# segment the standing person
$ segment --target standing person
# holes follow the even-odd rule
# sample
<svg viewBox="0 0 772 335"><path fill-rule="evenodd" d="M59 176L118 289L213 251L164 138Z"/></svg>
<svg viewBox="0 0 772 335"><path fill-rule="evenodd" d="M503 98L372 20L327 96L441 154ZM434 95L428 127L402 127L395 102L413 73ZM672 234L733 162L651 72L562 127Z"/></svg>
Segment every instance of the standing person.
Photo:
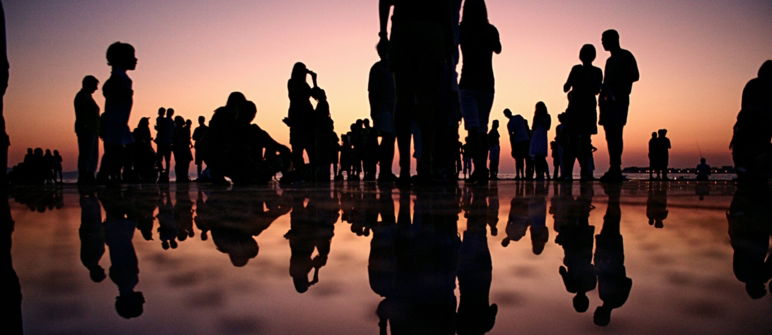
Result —
<svg viewBox="0 0 772 335"><path fill-rule="evenodd" d="M561 166L561 159L563 156L562 148L556 140L550 141L550 147L551 157L553 161L553 168L554 170L553 179L557 181L561 178L560 174ZM556 129L556 133L558 130L559 125Z"/></svg>
<svg viewBox="0 0 772 335"><path fill-rule="evenodd" d="M505 108L504 114L508 119L507 127L511 148L511 155L515 160L516 170L515 179L519 180L520 179L526 178L526 166L530 164L530 159L527 159L530 139L530 132L527 121L519 114L513 116L511 110Z"/></svg>
<svg viewBox="0 0 772 335"><path fill-rule="evenodd" d="M623 181L624 177L622 174L623 130L627 120L629 104L629 98L633 83L639 81L639 73L636 60L630 51L620 48L619 35L616 30L607 30L602 35L602 42L604 49L612 54L607 60L605 68L605 75L600 94L600 113L599 124L603 126L608 147L610 168L601 179L605 181L614 182Z"/></svg>
<svg viewBox="0 0 772 335"><path fill-rule="evenodd" d="M206 124L206 120L204 116L198 116L198 127L194 131L191 139L195 141L195 145L194 147L196 151L195 156L195 162L197 169L197 178L201 178L204 154L202 151L204 151L204 143L207 133L209 129Z"/></svg>
<svg viewBox="0 0 772 335"><path fill-rule="evenodd" d="M287 85L290 102L288 117L282 121L290 127L290 142L292 149L292 162L296 170L305 164L303 153L306 152L310 158L312 155L311 150L313 139L311 134L313 126L312 122L314 109L310 101L312 94L312 88L308 84L306 78L310 74L313 84L313 88L317 88L317 75L315 72L308 70L304 63L298 62L293 66L292 73Z"/></svg>
<svg viewBox="0 0 772 335"><path fill-rule="evenodd" d="M700 160L700 165L699 163L696 167L696 180L699 181L705 181L709 180L709 176L711 175L711 168L706 162L706 160L703 156Z"/></svg>
<svg viewBox="0 0 772 335"><path fill-rule="evenodd" d="M530 143L529 154L533 159L536 173L536 180L544 180L548 174L546 158L548 153L547 140L547 133L551 126L551 118L544 103L540 101L536 104L533 122L532 135Z"/></svg>
<svg viewBox="0 0 772 335"><path fill-rule="evenodd" d="M159 169L161 171L161 175L159 179L160 182L169 182L169 175L171 167L170 163L173 149L173 144L175 137L175 123L173 118L175 112L173 108L168 108L166 111L166 116L160 120L160 124L158 125L156 138ZM161 163L165 163L162 167ZM160 108L159 110L159 116L160 114Z"/></svg>
<svg viewBox="0 0 772 335"><path fill-rule="evenodd" d="M79 152L78 161L78 184L85 184L93 182L95 173L97 168L99 151L98 146L100 108L94 100L92 95L98 88L99 81L96 77L90 75L83 77L82 84L82 88L77 94L74 100L74 105L76 117L75 126L75 131L78 138L78 148Z"/></svg>
<svg viewBox="0 0 772 335"><path fill-rule="evenodd" d="M400 156L400 184L410 183L410 154L411 126L417 126L413 132L421 135L421 141L416 141L416 152L420 154L418 160L418 169L419 180L430 180L435 167L435 151L448 142L436 141L437 134L448 129L438 129L438 122L443 125L452 118L452 114L440 108L440 98L447 90L444 79L449 77L447 64L452 62L458 46L454 38L454 31L459 24L453 20L459 8L458 1L425 1L379 0L379 36L381 40L390 40L392 47L391 57L394 70L397 96L395 115L395 125ZM387 31L389 15L393 6L394 12L392 18L391 37Z"/></svg>
<svg viewBox="0 0 772 335"><path fill-rule="evenodd" d="M580 50L579 57L582 63L573 67L563 88L564 92L568 92L569 104L566 113L566 127L565 132L567 145L565 166L568 171L567 175L572 175L575 160L578 160L581 168L581 180L594 180L594 168L593 164L591 136L597 133L596 95L600 93L603 77L601 69L592 65L596 57L596 51L594 46L590 44L584 44Z"/></svg>
<svg viewBox="0 0 772 335"><path fill-rule="evenodd" d="M6 176L8 155L8 148L10 144L9 138L6 131L5 120L3 114L3 98L8 87L9 73L9 63L7 55L5 27L5 16L1 1L0 3L0 184L4 186L7 182Z"/></svg>
<svg viewBox="0 0 772 335"><path fill-rule="evenodd" d="M657 162L658 154L658 143L657 132L652 132L651 137L648 143L649 172L649 180L654 180L654 176L655 170L657 173L657 178L660 178L659 174L657 170L659 163Z"/></svg>
<svg viewBox="0 0 772 335"><path fill-rule="evenodd" d="M192 156L190 148L191 144L190 126L187 125L183 117L177 116L174 120L174 124L175 128L172 148L174 154L176 179L178 183L184 183L189 181L188 172L190 161L192 160Z"/></svg>
<svg viewBox="0 0 772 335"><path fill-rule="evenodd" d="M363 181L372 181L376 180L376 173L378 158L378 141L375 129L370 126L369 119L364 119L363 122L364 127L363 132L364 149L363 154L363 166L365 174Z"/></svg>
<svg viewBox="0 0 772 335"><path fill-rule="evenodd" d="M770 176L772 169L772 126L772 93L772 60L768 60L763 63L758 72L758 77L749 81L743 89L741 107L740 111L733 129L733 137L730 144L733 159L737 172L739 181L743 183L757 180L766 181Z"/></svg>
<svg viewBox="0 0 772 335"><path fill-rule="evenodd" d="M146 183L153 183L157 180L156 161L156 154L152 147L152 139L149 127L149 118L144 117L139 120L137 127L133 131L133 137L135 142L133 144L133 158L134 170L139 181Z"/></svg>
<svg viewBox="0 0 772 335"><path fill-rule="evenodd" d="M488 20L487 9L484 0L467 0L464 5L461 27L461 47L463 58L463 63L460 82L462 106L465 127L472 142L472 152L475 168L472 176L473 180L486 180L489 172L485 170L488 144L485 143L485 135L487 131L490 112L493 103L495 82L492 65L492 53L501 54L502 48L498 31Z"/></svg>
<svg viewBox="0 0 772 335"><path fill-rule="evenodd" d="M53 174L54 182L57 183L63 183L63 176L62 172L63 168L62 166L63 160L58 150L54 150L53 153L53 160L54 164L53 169Z"/></svg>
<svg viewBox="0 0 772 335"><path fill-rule="evenodd" d="M500 152L500 135L498 131L499 125L499 121L495 119L492 123L492 128L487 135L487 139L489 155L489 162L490 180L498 180L498 175Z"/></svg>
<svg viewBox="0 0 772 335"><path fill-rule="evenodd" d="M661 179L664 180L670 180L667 176L668 171L669 159L669 151L671 148L671 143L669 139L666 135L668 131L665 129L660 129L658 132L657 144L658 148L657 151L659 156L657 160L659 161L657 174L662 176Z"/></svg>
<svg viewBox="0 0 772 335"><path fill-rule="evenodd" d="M100 174L108 181L114 183L120 181L121 171L125 162L126 148L133 140L128 124L133 102L133 83L126 72L136 68L137 61L134 47L127 43L115 42L108 49L106 55L108 63L112 68L111 76L103 86L103 94L105 98L105 111L102 115L100 131L104 144L104 154Z"/></svg>
<svg viewBox="0 0 772 335"><path fill-rule="evenodd" d="M394 77L394 73L391 67L389 57L389 42L385 40L381 40L377 46L377 51L381 59L373 65L370 71L368 86L369 99L370 105L370 113L374 127L381 137L381 142L378 148L380 171L377 179L382 182L388 182L393 180L394 176L391 171L394 156L396 133L394 117L394 113L396 100L396 91Z"/></svg>

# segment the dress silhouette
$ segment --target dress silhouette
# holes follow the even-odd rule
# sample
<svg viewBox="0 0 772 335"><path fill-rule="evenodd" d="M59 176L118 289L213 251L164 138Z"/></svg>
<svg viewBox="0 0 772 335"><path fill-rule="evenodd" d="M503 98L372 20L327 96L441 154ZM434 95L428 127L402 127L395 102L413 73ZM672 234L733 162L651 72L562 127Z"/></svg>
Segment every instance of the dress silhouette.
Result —
<svg viewBox="0 0 772 335"><path fill-rule="evenodd" d="M603 77L602 70L592 65L596 55L596 51L593 45L587 44L581 48L579 57L582 63L573 67L563 88L564 92L568 92L569 104L566 113L564 134L567 138L563 153L563 173L564 179L571 180L574 162L578 160L581 168L581 177L585 180L593 180L592 147L591 136L597 133L596 95L600 93Z"/></svg>
<svg viewBox="0 0 772 335"><path fill-rule="evenodd" d="M547 134L551 126L551 118L547 111L546 105L542 102L538 102L536 105L532 127L532 135L530 141L529 154L532 158L534 162L534 169L536 173L536 180L542 180L550 178L546 158L548 153Z"/></svg>

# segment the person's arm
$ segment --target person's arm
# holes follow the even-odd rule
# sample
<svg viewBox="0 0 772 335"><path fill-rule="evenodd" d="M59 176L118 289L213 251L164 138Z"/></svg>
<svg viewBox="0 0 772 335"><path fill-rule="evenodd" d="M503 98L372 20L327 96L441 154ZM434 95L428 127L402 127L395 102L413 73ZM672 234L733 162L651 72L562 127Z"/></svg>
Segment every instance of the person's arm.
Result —
<svg viewBox="0 0 772 335"><path fill-rule="evenodd" d="M630 54L630 78L631 82L635 82L639 81L640 77L636 59L635 58L632 54L631 52Z"/></svg>
<svg viewBox="0 0 772 335"><path fill-rule="evenodd" d="M387 31L388 25L389 15L391 11L391 8L394 4L394 0L379 0L379 21L380 25L379 38L388 40L388 35Z"/></svg>
<svg viewBox="0 0 772 335"><path fill-rule="evenodd" d="M575 71L576 67L572 67L566 82L563 87L564 93L568 93L573 85L573 80L575 73Z"/></svg>

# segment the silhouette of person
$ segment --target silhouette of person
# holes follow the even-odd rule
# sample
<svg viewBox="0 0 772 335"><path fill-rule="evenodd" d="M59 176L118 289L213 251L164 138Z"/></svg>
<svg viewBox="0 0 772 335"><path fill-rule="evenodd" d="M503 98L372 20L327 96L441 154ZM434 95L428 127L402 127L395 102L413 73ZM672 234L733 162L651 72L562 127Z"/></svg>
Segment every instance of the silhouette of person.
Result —
<svg viewBox="0 0 772 335"><path fill-rule="evenodd" d="M292 161L295 169L298 169L304 165L303 153L306 152L310 158L312 156L311 149L313 139L311 135L313 126L312 122L314 109L310 101L312 94L312 88L308 84L306 78L310 74L313 84L313 88L317 88L317 75L315 72L308 70L304 63L298 62L293 67L292 73L287 85L289 94L290 103L288 115L283 121L290 127L290 142L292 149Z"/></svg>
<svg viewBox="0 0 772 335"><path fill-rule="evenodd" d="M599 124L603 126L608 147L610 168L602 178L605 181L615 182L625 180L622 174L623 130L627 122L629 103L629 96L632 90L633 83L639 80L639 73L636 61L632 53L620 47L618 31L614 30L606 30L602 35L602 42L604 49L612 54L606 61L605 74L601 90L599 103L600 111Z"/></svg>
<svg viewBox="0 0 772 335"><path fill-rule="evenodd" d="M101 207L94 191L80 191L81 223L79 229L79 235L81 244L80 253L80 258L83 265L89 272L89 276L93 282L100 282L106 278L105 270L101 267L99 263L105 251L105 226L102 221L101 214Z"/></svg>
<svg viewBox="0 0 772 335"><path fill-rule="evenodd" d="M312 142L310 161L313 171L312 180L326 181L330 181L330 166L333 162L333 155L337 156L337 151L335 147L337 140L334 130L334 123L331 117L330 108L327 98L326 93L323 89L317 87L312 90L312 96L317 102L316 108L311 116L313 118L311 121L313 125Z"/></svg>
<svg viewBox="0 0 772 335"><path fill-rule="evenodd" d="M3 98L6 92L8 86L9 76L9 63L7 53L5 22L5 14L1 3L0 6L0 185L4 185L7 184L6 174L8 165L8 148L10 144L10 141L6 131L5 119L3 113Z"/></svg>
<svg viewBox="0 0 772 335"><path fill-rule="evenodd" d="M137 63L134 47L129 44L119 42L115 42L108 48L106 57L109 64L112 68L111 76L103 86L103 94L105 98L105 110L101 117L100 132L104 145L104 153L100 173L103 179L112 183L120 182L121 177L121 170L125 163L126 153L126 146L133 141L128 125L128 121L130 116L133 103L133 83L126 72L135 69Z"/></svg>
<svg viewBox="0 0 772 335"><path fill-rule="evenodd" d="M564 176L571 177L575 159L578 160L581 168L581 179L586 180L593 180L592 147L591 136L597 133L596 95L600 93L603 77L602 70L592 65L596 57L596 51L593 45L586 44L581 47L579 57L582 63L573 67L563 88L564 92L568 92L569 104L566 113L566 126L565 133L567 140L566 158L563 163L567 166Z"/></svg>
<svg viewBox="0 0 772 335"><path fill-rule="evenodd" d="M772 60L767 60L760 67L757 78L751 79L746 85L743 91L741 108L733 129L733 136L730 146L735 167L737 171L739 182L766 181L772 174L772 116L772 94L768 93L772 91Z"/></svg>
<svg viewBox="0 0 772 335"><path fill-rule="evenodd" d="M8 190L6 187L0 188L0 294L2 294L0 301L0 323L2 326L4 334L23 334L22 313L22 298L20 282L13 265L12 250L12 236L15 224L12 217L8 200ZM2 12L2 8L0 5L0 17L4 17Z"/></svg>
<svg viewBox="0 0 772 335"><path fill-rule="evenodd" d="M310 198L302 196L297 196L293 199L294 204L290 215L291 221L291 228L284 236L289 242L291 250L289 273L292 278L294 286L298 293L304 293L313 285L319 282L319 270L326 265L330 250L331 240L333 236L334 224L338 218L338 207L330 207L329 195L312 194ZM309 280L308 275L313 270L313 278ZM311 257L316 249L317 255ZM308 203L304 205L306 198Z"/></svg>
<svg viewBox="0 0 772 335"><path fill-rule="evenodd" d="M63 183L62 166L63 159L58 150L54 150L53 153L53 172L54 182L59 184Z"/></svg>
<svg viewBox="0 0 772 335"><path fill-rule="evenodd" d="M144 297L142 293L134 290L139 281L139 271L138 262L132 239L136 226L136 222L129 220L127 215L130 210L129 198L119 190L109 190L98 195L105 210L106 216L104 224L106 243L109 249L111 264L109 271L109 277L118 287L119 295L116 299L115 306L117 313L122 317L128 319L140 316L143 311Z"/></svg>
<svg viewBox="0 0 772 335"><path fill-rule="evenodd" d="M667 132L666 128L658 130L657 145L657 153L658 157L657 159L658 165L657 170L657 175L660 176L662 180L670 180L667 176L668 171L669 159L669 151L671 148L671 144L670 140L666 136Z"/></svg>
<svg viewBox="0 0 772 335"><path fill-rule="evenodd" d="M648 143L649 172L649 179L654 181L654 175L656 172L658 180L660 177L660 175L657 167L661 164L658 161L659 157L658 152L659 147L658 146L658 136L657 132L652 132L651 137Z"/></svg>
<svg viewBox="0 0 772 335"><path fill-rule="evenodd" d="M157 130L155 141L157 145L158 164L158 168L160 172L159 182L169 183L170 164L173 151L173 146L175 138L175 127L174 116L175 110L172 108L165 109L159 107L159 116L157 119L156 131ZM162 109L166 111L165 118L162 114Z"/></svg>
<svg viewBox="0 0 772 335"><path fill-rule="evenodd" d="M153 183L157 180L156 161L156 154L152 146L152 139L149 126L149 118L142 117L133 132L134 143L132 145L133 149L132 159L133 157L134 170L139 181L149 183Z"/></svg>
<svg viewBox="0 0 772 335"><path fill-rule="evenodd" d="M363 164L365 175L363 180L368 181L374 181L376 178L376 170L378 159L378 143L376 130L370 126L369 119L363 119L363 126L362 134L363 142Z"/></svg>
<svg viewBox="0 0 772 335"><path fill-rule="evenodd" d="M501 54L502 48L498 31L488 20L487 9L484 0L469 0L464 3L463 12L463 17L460 27L460 44L463 57L463 63L459 85L461 89L462 113L466 130L471 141L472 154L475 166L471 179L485 180L488 174L484 169L487 165L485 161L488 147L485 136L488 130L488 121L494 98L494 77L492 63L492 53Z"/></svg>
<svg viewBox="0 0 772 335"><path fill-rule="evenodd" d="M659 183L650 183L649 186L646 210L646 214L648 219L648 223L656 228L664 228L664 220L668 217L667 200L667 185Z"/></svg>
<svg viewBox="0 0 772 335"><path fill-rule="evenodd" d="M700 163L696 166L695 171L696 169L696 180L699 181L708 181L711 174L711 166L706 163L706 159L703 157L701 158L700 159Z"/></svg>
<svg viewBox="0 0 772 335"><path fill-rule="evenodd" d="M459 334L479 334L487 332L493 328L498 308L497 304L490 304L489 299L492 276L492 261L487 238L487 228L491 219L498 219L497 215L492 216L488 211L490 201L495 197L493 194L494 190L471 188L472 201L465 215L467 219L467 229L463 233L463 238L459 250L457 274L460 294L459 305L457 313L457 330Z"/></svg>
<svg viewBox="0 0 772 335"><path fill-rule="evenodd" d="M733 271L736 278L745 284L746 293L753 299L759 299L767 295L766 283L772 279L772 258L769 241L772 234L769 223L772 212L769 205L772 201L772 192L767 184L750 184L742 183L736 192L726 216L728 221L730 242L734 252L733 257ZM772 290L772 283L769 288Z"/></svg>
<svg viewBox="0 0 772 335"><path fill-rule="evenodd" d="M498 131L499 125L499 120L493 120L492 127L490 131L487 135L487 141L488 149L490 157L489 159L490 169L489 167L490 175L490 179L494 180L498 180L499 163L500 153L500 136Z"/></svg>
<svg viewBox="0 0 772 335"><path fill-rule="evenodd" d="M547 133L551 126L551 118L547 111L546 105L541 101L536 104L533 122L532 133L530 141L529 154L533 158L536 175L536 180L543 180L549 177L548 164L547 166L546 158L548 153L547 140Z"/></svg>
<svg viewBox="0 0 772 335"><path fill-rule="evenodd" d="M50 149L46 149L44 157L45 165L45 171L44 176L46 184L54 184L55 180L54 175L54 167L55 163L54 158Z"/></svg>
<svg viewBox="0 0 772 335"><path fill-rule="evenodd" d="M555 180L561 179L560 171L562 167L563 147L559 144L557 140L550 141L550 148L551 156L553 163L553 171L554 169L553 178ZM560 125L556 126L556 133L558 132L558 128Z"/></svg>
<svg viewBox="0 0 772 335"><path fill-rule="evenodd" d="M395 148L396 132L394 115L396 100L396 92L394 76L390 61L390 43L386 40L381 40L377 45L377 50L380 60L371 67L368 84L369 101L370 105L370 115L373 120L373 126L379 134L381 138L381 142L378 148L380 171L378 177L379 181L386 182L393 181L392 166Z"/></svg>
<svg viewBox="0 0 772 335"><path fill-rule="evenodd" d="M174 219L174 207L172 202L168 185L162 185L160 190L161 195L158 199L158 214L155 216L159 224L158 233L161 243L162 249L167 250L170 248L175 249L179 246L176 239L178 234L178 228Z"/></svg>
<svg viewBox="0 0 772 335"><path fill-rule="evenodd" d="M194 147L196 151L195 156L195 162L197 170L197 178L201 178L204 154L202 151L204 150L204 143L206 140L206 136L209 129L205 122L206 120L204 116L198 116L198 126L194 131L192 136L192 140L196 142Z"/></svg>
<svg viewBox="0 0 772 335"><path fill-rule="evenodd" d="M594 258L594 263L598 279L598 291L603 304L597 307L594 314L594 323L599 326L607 326L610 322L612 310L621 307L628 299L632 286L632 280L627 276L624 264L624 246L620 228L621 213L620 202L621 184L603 184L604 190L608 197L607 209L603 221L603 226L600 232L596 237L596 248Z"/></svg>
<svg viewBox="0 0 772 335"><path fill-rule="evenodd" d="M189 165L193 158L191 151L191 139L190 126L186 125L185 119L178 115L174 120L174 127L173 146L172 144L175 162L175 169L176 179L178 183L185 183L189 181L188 173L189 169Z"/></svg>
<svg viewBox="0 0 772 335"><path fill-rule="evenodd" d="M527 120L526 120L519 114L513 116L511 110L505 108L504 114L508 119L507 127L511 148L511 154L515 161L516 169L515 180L526 179L527 172L525 171L530 170L531 161L528 154L531 136Z"/></svg>
<svg viewBox="0 0 772 335"><path fill-rule="evenodd" d="M443 1L420 2L400 0L379 0L380 39L391 41L391 56L395 77L397 96L395 116L398 144L400 155L400 183L408 183L410 171L410 151L411 127L415 126L417 167L419 178L415 181L431 181L434 174L443 179L441 169L450 167L452 161L452 151L445 148L448 140L457 140L452 133L458 118L451 105L446 109L441 108L441 97L450 90L452 73L451 66L455 62L458 45L454 35L458 25L457 15L460 2L447 0ZM391 35L387 34L388 20L393 6Z"/></svg>
<svg viewBox="0 0 772 335"><path fill-rule="evenodd" d="M76 116L75 127L75 131L78 138L78 184L84 184L93 183L97 167L99 151L98 150L98 145L100 109L92 96L98 88L99 81L94 76L88 75L83 78L81 90L76 95L74 101L74 107Z"/></svg>

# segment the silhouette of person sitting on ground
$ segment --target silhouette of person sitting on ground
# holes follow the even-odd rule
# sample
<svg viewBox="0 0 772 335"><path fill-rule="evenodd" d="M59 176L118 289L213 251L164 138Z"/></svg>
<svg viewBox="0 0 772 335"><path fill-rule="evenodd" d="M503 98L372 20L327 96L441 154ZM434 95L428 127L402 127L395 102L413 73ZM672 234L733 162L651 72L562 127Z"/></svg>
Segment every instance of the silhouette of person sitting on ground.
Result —
<svg viewBox="0 0 772 335"><path fill-rule="evenodd" d="M605 181L616 182L624 180L622 173L623 129L627 122L628 111L633 82L639 81L639 73L636 60L630 51L620 48L618 31L614 30L606 30L602 35L602 43L605 50L610 52L611 56L607 59L604 73L605 77L601 88L599 105L600 111L599 124L603 126L608 147L610 168L602 178Z"/></svg>
<svg viewBox="0 0 772 335"><path fill-rule="evenodd" d="M92 96L98 88L99 81L93 76L90 75L83 78L81 90L77 93L74 102L75 113L76 117L75 126L75 131L78 138L78 184L92 183L94 180L98 162L99 151L98 146L100 109Z"/></svg>
<svg viewBox="0 0 772 335"><path fill-rule="evenodd" d="M137 64L134 47L129 44L119 42L115 42L108 48L106 57L109 64L112 68L111 76L103 86L103 92L105 99L105 110L101 117L100 134L104 143L104 153L100 170L101 179L113 183L120 182L122 170L126 161L127 147L133 140L128 124L133 103L133 83L126 72L135 69Z"/></svg>
<svg viewBox="0 0 772 335"><path fill-rule="evenodd" d="M744 88L742 98L742 105L733 129L733 136L730 146L739 181L742 182L765 181L772 176L772 112L772 76L772 60L768 60L763 63L758 72L758 77L749 81Z"/></svg>

